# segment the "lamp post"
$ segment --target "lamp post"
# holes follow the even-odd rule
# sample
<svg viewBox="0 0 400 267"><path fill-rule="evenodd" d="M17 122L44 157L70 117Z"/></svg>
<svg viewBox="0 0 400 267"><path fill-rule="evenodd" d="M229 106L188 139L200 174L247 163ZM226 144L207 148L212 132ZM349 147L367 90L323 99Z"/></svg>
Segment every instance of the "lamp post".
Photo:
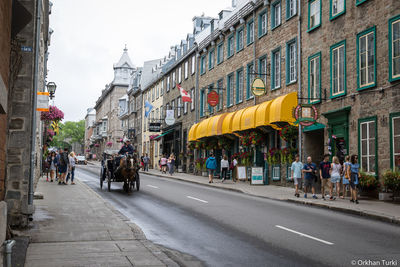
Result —
<svg viewBox="0 0 400 267"><path fill-rule="evenodd" d="M57 86L56 85L54 82L48 82L46 86L47 86L47 89L50 95L50 99L53 99L56 89Z"/></svg>

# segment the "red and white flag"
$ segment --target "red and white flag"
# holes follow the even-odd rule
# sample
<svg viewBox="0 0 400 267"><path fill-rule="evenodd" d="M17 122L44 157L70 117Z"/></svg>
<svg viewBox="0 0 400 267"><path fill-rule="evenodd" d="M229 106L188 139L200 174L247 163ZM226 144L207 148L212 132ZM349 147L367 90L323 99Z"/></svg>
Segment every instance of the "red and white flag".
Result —
<svg viewBox="0 0 400 267"><path fill-rule="evenodd" d="M177 88L181 91L180 92L182 99L183 102L190 102L191 104L192 100L192 99L188 92L182 88L179 84L177 84Z"/></svg>

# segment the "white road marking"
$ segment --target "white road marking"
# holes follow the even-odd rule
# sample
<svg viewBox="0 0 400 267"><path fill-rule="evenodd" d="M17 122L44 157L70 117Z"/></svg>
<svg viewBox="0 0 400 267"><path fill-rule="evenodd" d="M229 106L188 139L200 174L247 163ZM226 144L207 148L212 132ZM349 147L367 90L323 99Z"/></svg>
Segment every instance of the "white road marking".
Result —
<svg viewBox="0 0 400 267"><path fill-rule="evenodd" d="M146 185L149 187L159 189L159 187L151 185Z"/></svg>
<svg viewBox="0 0 400 267"><path fill-rule="evenodd" d="M294 233L299 235L305 237L315 240L328 245L334 245L334 243L317 238L300 232L278 225L274 225L278 228Z"/></svg>
<svg viewBox="0 0 400 267"><path fill-rule="evenodd" d="M189 196L186 197L190 199L191 199L205 203L207 203L209 202L198 198L197 198Z"/></svg>

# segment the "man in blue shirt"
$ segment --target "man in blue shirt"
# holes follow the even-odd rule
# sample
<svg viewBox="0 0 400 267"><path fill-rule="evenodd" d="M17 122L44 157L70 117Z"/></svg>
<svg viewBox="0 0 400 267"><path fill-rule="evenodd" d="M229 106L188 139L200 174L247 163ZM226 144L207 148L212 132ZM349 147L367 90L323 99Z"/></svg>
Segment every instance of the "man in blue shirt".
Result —
<svg viewBox="0 0 400 267"><path fill-rule="evenodd" d="M307 198L307 191L308 187L311 187L312 189L313 198L317 200L317 196L315 194L315 189L314 184L317 168L316 164L312 162L312 158L310 156L308 157L307 158L307 162L303 167L303 171L305 178L304 186L304 190L305 194L304 197Z"/></svg>
<svg viewBox="0 0 400 267"><path fill-rule="evenodd" d="M292 163L291 168L291 176L294 182L295 188L295 196L298 197L300 196L298 191L299 187L299 183L301 186L302 182L302 171L303 165L299 160L299 155L296 155L295 157L295 161Z"/></svg>

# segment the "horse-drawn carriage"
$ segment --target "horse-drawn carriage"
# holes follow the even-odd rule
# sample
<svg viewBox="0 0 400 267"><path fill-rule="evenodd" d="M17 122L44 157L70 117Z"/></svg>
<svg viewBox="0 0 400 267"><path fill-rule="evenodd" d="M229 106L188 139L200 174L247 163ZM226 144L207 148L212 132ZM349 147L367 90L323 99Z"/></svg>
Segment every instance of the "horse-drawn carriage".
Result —
<svg viewBox="0 0 400 267"><path fill-rule="evenodd" d="M118 150L106 150L103 154L103 158L101 162L100 183L101 190L105 181L108 186L108 191L111 191L111 182L123 182L123 187L124 191L128 193L134 191L135 185L138 192L140 188L139 165L138 160L136 155L123 155L125 156L118 155Z"/></svg>

